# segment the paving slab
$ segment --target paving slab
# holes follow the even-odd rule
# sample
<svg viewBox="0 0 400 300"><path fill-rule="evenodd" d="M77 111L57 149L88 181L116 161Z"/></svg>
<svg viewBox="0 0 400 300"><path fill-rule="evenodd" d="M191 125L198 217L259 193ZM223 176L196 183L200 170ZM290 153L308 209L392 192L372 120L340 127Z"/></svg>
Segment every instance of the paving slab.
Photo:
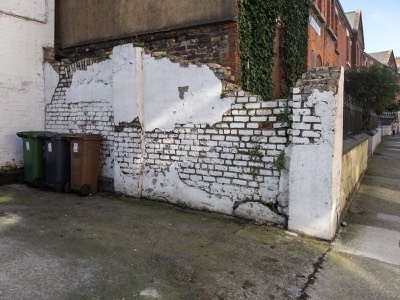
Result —
<svg viewBox="0 0 400 300"><path fill-rule="evenodd" d="M399 299L400 291L399 279L400 277L400 269L398 266L381 262L377 260L364 257L336 251L331 251L326 255L320 271L315 274L315 283L307 289L307 294L309 299L338 300L353 300L357 299L368 300L374 300L378 299L387 300L392 300Z"/></svg>
<svg viewBox="0 0 400 300"><path fill-rule="evenodd" d="M0 185L0 299L220 299L295 299L299 297L317 261L330 248L328 243L292 235L279 228L251 224L242 220L210 213L188 210L163 203L140 200L119 196L102 194L82 198L74 194L61 194L29 188L23 185Z"/></svg>
<svg viewBox="0 0 400 300"><path fill-rule="evenodd" d="M330 250L322 260L313 276L313 281L309 283L303 294L312 299L364 299L368 300L383 299L400 299L400 162L400 136L385 137L370 161L367 172L344 220L348 225L341 228Z"/></svg>

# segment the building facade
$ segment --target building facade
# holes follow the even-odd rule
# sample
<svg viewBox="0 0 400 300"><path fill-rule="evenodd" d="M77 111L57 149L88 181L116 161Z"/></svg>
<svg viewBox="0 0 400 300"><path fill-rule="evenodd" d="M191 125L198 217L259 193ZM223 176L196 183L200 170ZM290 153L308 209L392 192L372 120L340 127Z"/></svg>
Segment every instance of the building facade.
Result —
<svg viewBox="0 0 400 300"><path fill-rule="evenodd" d="M312 3L308 28L308 48L306 62L306 66L307 70L317 67L324 66L343 66L346 70L353 66L358 66L362 65L362 54L364 47L364 43L361 16L360 10L356 25L354 20L348 18L349 15L345 13L339 1L335 0L314 0Z"/></svg>
<svg viewBox="0 0 400 300"><path fill-rule="evenodd" d="M22 166L22 142L16 135L17 131L32 130L43 130L45 122L45 90L43 70L44 55L43 48L54 46L54 0L21 1L9 0L1 0L0 5L0 23L2 43L0 50L0 146L2 152L0 156L0 166L13 165Z"/></svg>

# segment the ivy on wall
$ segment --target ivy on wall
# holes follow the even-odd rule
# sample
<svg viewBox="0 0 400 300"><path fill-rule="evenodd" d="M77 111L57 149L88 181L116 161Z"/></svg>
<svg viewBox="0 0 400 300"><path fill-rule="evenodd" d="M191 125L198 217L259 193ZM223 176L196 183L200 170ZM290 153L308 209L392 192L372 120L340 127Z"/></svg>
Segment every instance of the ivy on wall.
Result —
<svg viewBox="0 0 400 300"><path fill-rule="evenodd" d="M257 94L261 95L264 99L272 99L274 84L272 76L272 72L274 64L274 43L276 31L278 25L282 27L282 47L281 51L282 67L282 89L285 95L304 71L304 62L307 45L307 26L309 15L310 0L238 0L239 18L239 26L240 48L239 52L241 63L243 88Z"/></svg>

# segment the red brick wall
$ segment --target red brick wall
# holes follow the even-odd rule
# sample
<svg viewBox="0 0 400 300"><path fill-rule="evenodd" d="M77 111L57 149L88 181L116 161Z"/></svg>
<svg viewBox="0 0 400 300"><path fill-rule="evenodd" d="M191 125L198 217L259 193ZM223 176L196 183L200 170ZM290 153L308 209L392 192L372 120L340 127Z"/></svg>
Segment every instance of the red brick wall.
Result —
<svg viewBox="0 0 400 300"><path fill-rule="evenodd" d="M142 45L151 52L165 52L166 56L176 61L186 61L194 63L216 63L232 69L232 74L229 78L229 81L236 82L240 81L240 67L239 62L237 28L236 22L212 24L195 27L143 35L117 40L64 49L62 51L62 55L71 59L77 60L89 56L96 56L98 52L105 51L119 44L131 42Z"/></svg>
<svg viewBox="0 0 400 300"><path fill-rule="evenodd" d="M349 69L347 62L350 62L351 58L351 50L350 43L352 33L345 18L344 14L337 5L336 0L314 0L314 7L311 9L310 14L320 28L320 36L316 31L309 23L308 30L308 47L306 64L308 70L318 65L312 65L311 56L313 51L315 58L315 62L320 55L322 66L342 66Z"/></svg>

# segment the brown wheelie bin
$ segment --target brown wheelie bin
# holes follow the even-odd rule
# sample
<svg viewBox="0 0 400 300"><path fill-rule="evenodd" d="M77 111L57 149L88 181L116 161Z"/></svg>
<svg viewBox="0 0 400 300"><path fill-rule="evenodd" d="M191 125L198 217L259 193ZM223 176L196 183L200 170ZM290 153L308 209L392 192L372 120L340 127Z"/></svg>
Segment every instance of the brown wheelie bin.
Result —
<svg viewBox="0 0 400 300"><path fill-rule="evenodd" d="M72 134L65 136L70 143L71 167L71 184L70 188L66 188L66 192L74 191L78 191L82 196L86 196L92 193L97 193L97 184L99 173L99 158L101 142L101 135L95 134Z"/></svg>

